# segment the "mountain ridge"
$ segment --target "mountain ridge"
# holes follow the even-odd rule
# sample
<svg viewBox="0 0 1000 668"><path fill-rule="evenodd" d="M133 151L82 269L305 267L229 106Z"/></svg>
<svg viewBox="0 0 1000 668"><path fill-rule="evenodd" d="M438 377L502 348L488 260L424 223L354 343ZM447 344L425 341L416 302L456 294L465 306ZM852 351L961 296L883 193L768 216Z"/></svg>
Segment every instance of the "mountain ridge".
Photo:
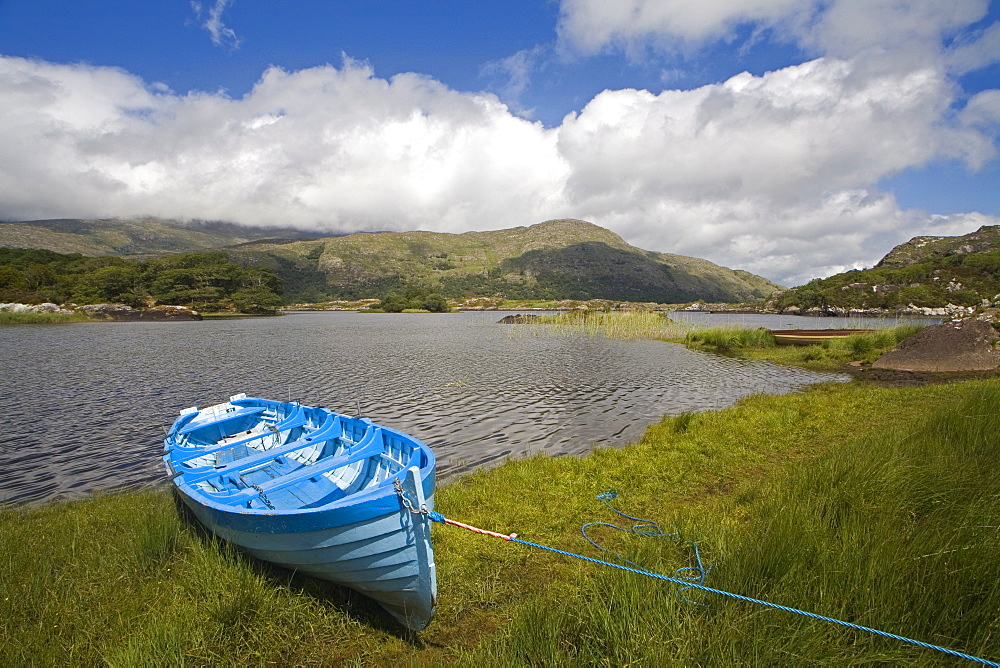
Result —
<svg viewBox="0 0 1000 668"><path fill-rule="evenodd" d="M153 217L84 219L58 219L0 222L0 246L14 248L35 248L67 254L74 253L91 256L155 256L173 253L209 250L275 237L289 237L293 239L314 238L318 235L281 227L252 228L219 221L191 221L185 224L178 221Z"/></svg>
<svg viewBox="0 0 1000 668"><path fill-rule="evenodd" d="M426 231L396 232L363 232L339 236L324 236L281 228L244 228L226 223L196 223L187 225L156 218L133 219L28 221L0 224L0 246L41 248L66 253L144 257L224 249L238 263L270 269L283 277L287 301L304 302L340 298L373 297L419 285L451 298L504 295L519 299L606 299L676 303L692 301L739 302L760 300L781 287L743 270L733 270L698 258L648 251L629 245L616 233L589 222L573 219L556 219L504 230L473 231L457 234Z"/></svg>
<svg viewBox="0 0 1000 668"><path fill-rule="evenodd" d="M277 245L264 243L248 244L239 249L247 262L275 262L270 267L294 281L281 267L282 263L297 264L302 271L323 274L329 284L339 286L337 298L357 298L381 291L404 288L408 284L424 284L450 297L492 296L499 293L516 299L603 298L630 301L684 302L699 299L736 302L762 299L781 287L747 272L738 272L701 259L642 250L630 245L615 233L588 222L571 219L556 219L524 227L456 234L422 231L385 233L363 233ZM304 301L317 301L306 294Z"/></svg>
<svg viewBox="0 0 1000 668"><path fill-rule="evenodd" d="M1000 303L1000 226L983 226L974 232L958 236L918 236L896 246L872 268L852 270L821 279L815 279L804 285L786 291L777 298L775 306L780 309L832 308L898 310L913 307L924 308L961 307L965 313L990 308Z"/></svg>

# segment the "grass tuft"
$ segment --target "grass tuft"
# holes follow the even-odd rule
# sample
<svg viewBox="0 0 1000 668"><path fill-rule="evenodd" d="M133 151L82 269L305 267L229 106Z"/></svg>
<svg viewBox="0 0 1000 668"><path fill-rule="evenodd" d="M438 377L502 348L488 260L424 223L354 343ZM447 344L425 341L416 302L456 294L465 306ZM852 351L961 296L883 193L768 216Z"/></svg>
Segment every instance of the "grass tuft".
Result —
<svg viewBox="0 0 1000 668"><path fill-rule="evenodd" d="M769 330L762 328L755 329L737 328L712 328L693 331L688 333L685 338L685 343L712 348L719 352L728 352L736 349L740 350L776 347L775 339Z"/></svg>

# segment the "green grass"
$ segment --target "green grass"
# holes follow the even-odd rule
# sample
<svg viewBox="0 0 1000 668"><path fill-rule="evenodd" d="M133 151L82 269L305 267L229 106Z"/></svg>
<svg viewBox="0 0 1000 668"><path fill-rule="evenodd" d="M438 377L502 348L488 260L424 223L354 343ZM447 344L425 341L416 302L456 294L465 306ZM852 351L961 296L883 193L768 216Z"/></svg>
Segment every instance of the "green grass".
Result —
<svg viewBox="0 0 1000 668"><path fill-rule="evenodd" d="M661 312L641 310L613 311L608 312L590 309L582 309L545 317L527 326L529 331L561 334L584 333L589 336L598 335L622 339L648 338L683 344L694 349L805 367L816 370L836 370L849 362L872 363L881 355L921 329L923 325L907 324L807 346L779 346L770 331L764 328L721 327L693 330L690 325L671 320Z"/></svg>
<svg viewBox="0 0 1000 668"><path fill-rule="evenodd" d="M601 335L610 338L628 339L645 338L665 338L681 336L685 330L685 326L670 319L664 314L660 312L636 310L613 312L608 312L589 310L579 310L542 317L536 322L527 325L532 331L562 334L576 333L582 331L589 336Z"/></svg>
<svg viewBox="0 0 1000 668"><path fill-rule="evenodd" d="M690 345L712 348L719 352L727 352L735 350L770 348L776 346L775 338L768 329L727 328L723 327L697 330L690 332L685 336L685 342Z"/></svg>
<svg viewBox="0 0 1000 668"><path fill-rule="evenodd" d="M777 467L764 476L741 480L730 492L702 504L659 509L639 504L641 517L654 517L698 542L713 566L708 585L995 659L1000 655L997 579L999 575L1000 449L994 433L1000 426L1000 385L963 387L961 400L906 430L903 426L842 441L791 466ZM935 665L945 663L944 655L815 620L707 594L691 595L700 605L683 604L670 588L640 577L613 571L596 571L574 598L561 597L528 607L515 620L506 639L478 652L498 664L514 655L520 662L592 665L858 665L868 663ZM692 562L672 544L649 539L624 540L611 535L615 548L656 571L668 573Z"/></svg>
<svg viewBox="0 0 1000 668"><path fill-rule="evenodd" d="M17 324L42 324L63 323L86 322L94 321L94 319L86 315L79 313L72 313L66 314L62 313L42 312L38 313L28 312L16 312L0 311L0 325Z"/></svg>
<svg viewBox="0 0 1000 668"><path fill-rule="evenodd" d="M297 665L551 665L840 665L870 663L939 665L943 655L744 603L698 595L701 606L684 603L670 586L450 527L433 526L439 582L439 612L429 628L417 635L406 634L373 604L356 594L247 559L184 521L164 491L141 491L0 512L0 655L5 665ZM640 443L622 449L596 448L588 457L530 458L469 475L437 490L437 509L456 520L600 558L578 533L584 521L618 521L593 496L614 487L621 491L618 507L696 540L712 569L705 584L852 621L994 659L999 658L1000 560L1000 443L1000 381L883 389L863 384L825 384L793 396L751 396L728 410L667 418L649 429ZM666 573L690 564L690 550L680 543L604 531L599 540L650 569Z"/></svg>
<svg viewBox="0 0 1000 668"><path fill-rule="evenodd" d="M682 341L688 346L697 349L798 366L819 370L829 370L836 369L848 362L872 363L880 356L920 330L923 325L907 324L862 334L855 334L842 339L827 340L820 344L804 346L794 345L778 346L772 334L767 329L723 328L714 328L688 332Z"/></svg>

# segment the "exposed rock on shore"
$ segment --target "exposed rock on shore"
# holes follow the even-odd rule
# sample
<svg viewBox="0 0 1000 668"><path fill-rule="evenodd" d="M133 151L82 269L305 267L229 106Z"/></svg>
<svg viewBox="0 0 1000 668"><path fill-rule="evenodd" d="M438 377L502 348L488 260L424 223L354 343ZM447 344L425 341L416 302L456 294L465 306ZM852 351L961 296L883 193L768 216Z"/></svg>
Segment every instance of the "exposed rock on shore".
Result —
<svg viewBox="0 0 1000 668"><path fill-rule="evenodd" d="M43 313L72 314L74 310L65 308L53 303L32 304L12 303L0 303L0 311L4 311L14 313Z"/></svg>
<svg viewBox="0 0 1000 668"><path fill-rule="evenodd" d="M872 369L884 369L906 371L948 372L985 371L1000 369L1000 352L994 344L1000 335L990 322L978 319L967 319L959 321L926 327L916 334L900 343L898 347L884 354L872 365Z"/></svg>
<svg viewBox="0 0 1000 668"><path fill-rule="evenodd" d="M202 316L197 312L187 307L179 306L163 305L142 309L136 309L124 304L113 303L111 304L99 304L79 306L76 311L85 313L95 318L116 321L180 321L201 320Z"/></svg>
<svg viewBox="0 0 1000 668"><path fill-rule="evenodd" d="M136 309L128 305L119 303L86 305L78 306L71 304L62 306L52 303L45 303L32 305L16 303L0 303L0 310L15 313L53 313L65 315L80 313L96 319L115 321L171 321L202 320L202 315L188 307L165 305L142 309Z"/></svg>
<svg viewBox="0 0 1000 668"><path fill-rule="evenodd" d="M529 324L537 321L542 317L538 315L526 314L515 314L506 316L497 322L500 324Z"/></svg>
<svg viewBox="0 0 1000 668"><path fill-rule="evenodd" d="M904 308L895 309L877 308L846 308L838 306L827 306L823 308L816 306L803 309L795 305L789 306L780 310L780 314L788 315L851 317L875 317L898 316L937 317L943 318L964 317L971 315L976 311L975 307L962 306L949 303L941 307L922 307L911 304Z"/></svg>

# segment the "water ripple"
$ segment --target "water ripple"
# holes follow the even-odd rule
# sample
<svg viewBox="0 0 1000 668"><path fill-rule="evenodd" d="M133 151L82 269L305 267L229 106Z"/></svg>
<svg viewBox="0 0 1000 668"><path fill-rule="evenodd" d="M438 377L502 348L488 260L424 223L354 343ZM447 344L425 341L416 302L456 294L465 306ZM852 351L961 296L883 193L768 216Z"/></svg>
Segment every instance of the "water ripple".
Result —
<svg viewBox="0 0 1000 668"><path fill-rule="evenodd" d="M505 459L540 452L556 455L586 453L596 444L620 445L637 439L646 427L668 414L722 408L753 392L789 393L811 383L843 377L694 352L677 345L648 341L617 341L571 335L548 336L528 327L495 325L503 312L446 315L326 313L296 314L280 318L178 323L128 323L1 327L0 398L7 418L0 432L0 502L30 502L79 497L98 490L160 483L164 478L160 461L163 431L181 408L220 401L237 392L330 407L345 413L361 413L419 437L435 449L442 477Z"/></svg>

